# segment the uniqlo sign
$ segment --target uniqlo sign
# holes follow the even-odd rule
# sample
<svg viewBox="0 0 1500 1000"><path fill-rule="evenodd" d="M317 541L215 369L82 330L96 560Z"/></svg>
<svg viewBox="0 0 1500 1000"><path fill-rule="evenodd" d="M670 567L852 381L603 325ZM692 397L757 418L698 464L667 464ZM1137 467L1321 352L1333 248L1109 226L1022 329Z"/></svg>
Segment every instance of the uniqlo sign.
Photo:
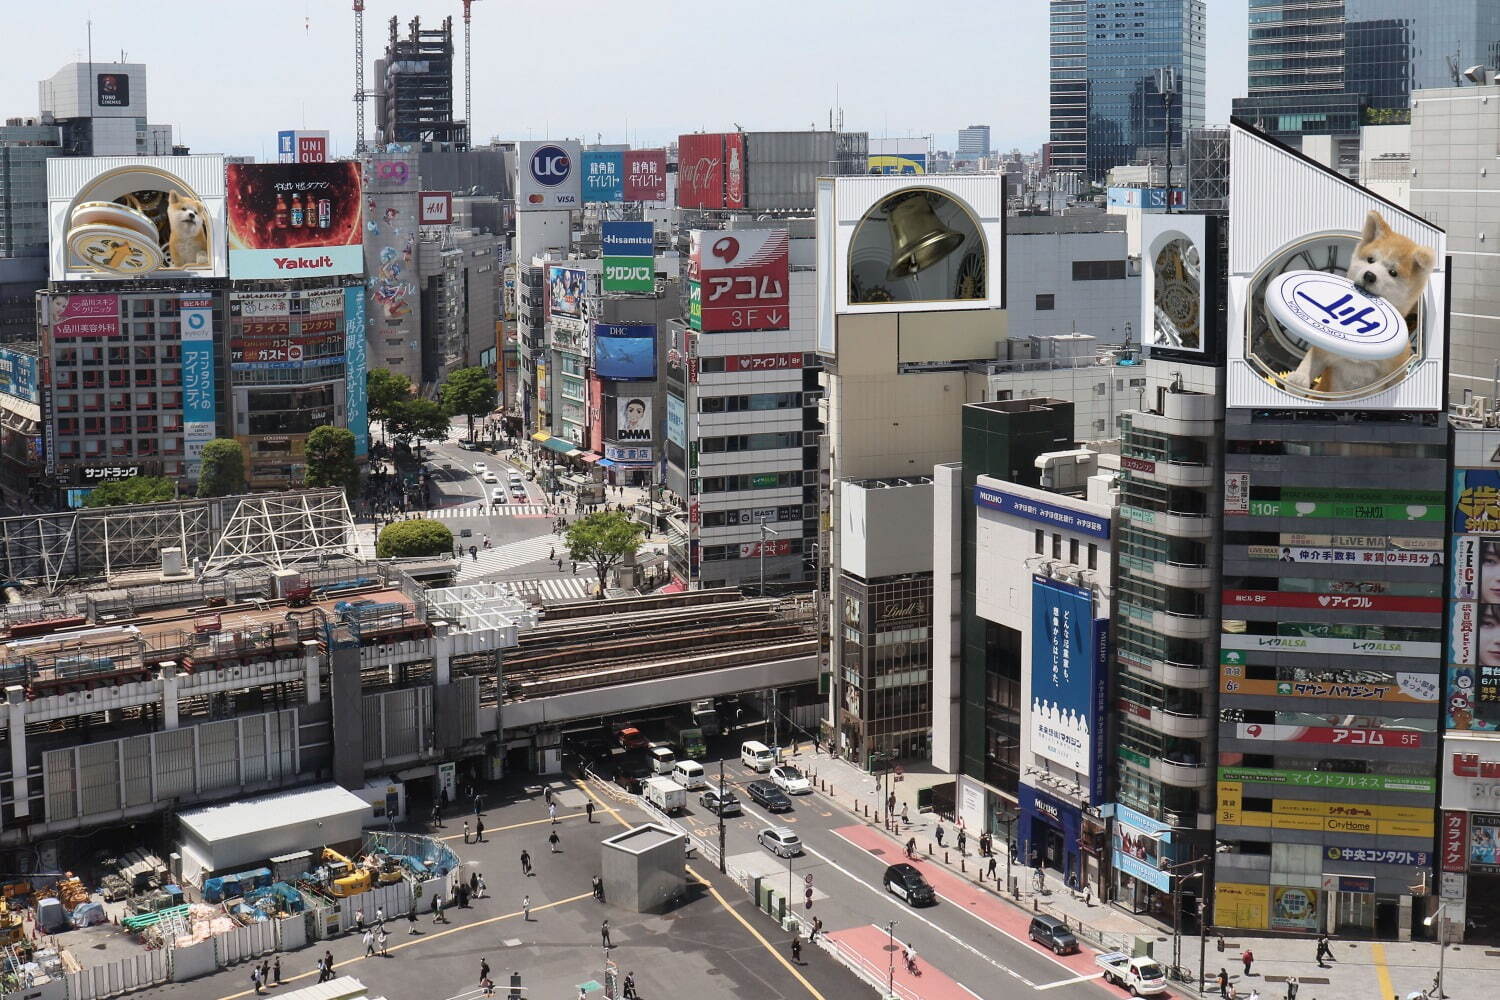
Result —
<svg viewBox="0 0 1500 1000"><path fill-rule="evenodd" d="M297 139L298 151L297 149L298 163L322 163L327 161L326 153L327 137L320 135L304 135L298 134Z"/></svg>
<svg viewBox="0 0 1500 1000"><path fill-rule="evenodd" d="M1441 870L1445 872L1463 872L1467 870L1468 858L1467 827L1467 815L1464 811L1450 810L1441 810L1440 850Z"/></svg>
<svg viewBox="0 0 1500 1000"><path fill-rule="evenodd" d="M622 198L628 202L665 202L666 196L667 157L664 148L643 150L629 150L624 153Z"/></svg>
<svg viewBox="0 0 1500 1000"><path fill-rule="evenodd" d="M786 229L769 230L694 231L693 269L700 284L701 332L717 332L789 329L789 236Z"/></svg>

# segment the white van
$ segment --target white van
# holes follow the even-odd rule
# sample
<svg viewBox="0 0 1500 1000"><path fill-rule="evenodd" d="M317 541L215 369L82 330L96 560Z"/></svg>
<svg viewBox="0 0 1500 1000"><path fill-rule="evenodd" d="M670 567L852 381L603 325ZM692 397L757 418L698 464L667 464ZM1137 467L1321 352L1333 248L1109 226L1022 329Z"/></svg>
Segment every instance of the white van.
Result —
<svg viewBox="0 0 1500 1000"><path fill-rule="evenodd" d="M671 777L686 790L694 790L707 787L707 782L703 766L694 760L686 759L675 762Z"/></svg>
<svg viewBox="0 0 1500 1000"><path fill-rule="evenodd" d="M761 772L768 772L775 763L775 756L767 746L758 741L744 741L741 746L740 755L742 764L754 771Z"/></svg>
<svg viewBox="0 0 1500 1000"><path fill-rule="evenodd" d="M675 756L672 750L665 747L657 746L650 749L650 756L653 774L662 775L671 775L675 761Z"/></svg>

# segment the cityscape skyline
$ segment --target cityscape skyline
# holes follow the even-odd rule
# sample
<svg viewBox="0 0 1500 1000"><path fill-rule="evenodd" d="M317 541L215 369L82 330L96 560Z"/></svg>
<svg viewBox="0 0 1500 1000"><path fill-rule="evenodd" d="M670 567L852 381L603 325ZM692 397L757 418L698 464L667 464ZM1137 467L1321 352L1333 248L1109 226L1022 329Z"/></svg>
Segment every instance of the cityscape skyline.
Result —
<svg viewBox="0 0 1500 1000"><path fill-rule="evenodd" d="M751 23L720 28L678 4L662 4L657 33L638 15L599 5L583 5L588 33L598 39L641 36L641 49L554 35L589 59L597 74L559 73L546 46L509 46L513 37L548 38L545 14L474 5L473 141L564 137L647 146L664 144L685 131L729 129L799 130L812 124L825 129L836 102L843 110L844 128L877 136L933 135L938 149L954 149L958 130L974 122L991 124L996 149L1034 152L1048 139L1047 13L1045 4L1020 10L966 2L948 4L952 26L970 25L934 41L932 57L940 60L942 103L930 102L923 87L888 85L889 63L878 51L901 8L889 2L863 6L857 26L837 12L776 0ZM111 8L30 26L31 40L14 55L8 85L0 89L5 118L37 114L37 84L64 62L88 59L88 17L92 16L93 59L146 63L153 119L177 126L176 141L194 149L273 160L275 132L290 128L328 129L334 155L352 153L352 11L344 0L275 0L252 9L229 7L215 13L215 26L226 37L259 39L255 64L230 62L227 67L173 55L160 33ZM1246 10L1212 4L1208 16L1207 121L1227 123L1231 99L1245 93ZM367 3L365 15L366 87L373 87L373 64L384 48L389 18L396 15L402 34L413 15L433 26L450 15L460 36L462 8L458 0ZM694 47L725 75L701 88L653 87L650 79ZM190 23L199 9L168 0L157 23ZM998 57L992 39L1031 37L1036 43ZM764 72L755 61L767 53L795 72ZM266 25L282 25L278 42L258 36ZM870 59L882 66L880 82L870 84ZM738 71L754 84L741 87L727 82ZM211 68L219 74L214 87L202 86ZM803 31L785 30L802 17ZM845 44L824 44L841 33Z"/></svg>

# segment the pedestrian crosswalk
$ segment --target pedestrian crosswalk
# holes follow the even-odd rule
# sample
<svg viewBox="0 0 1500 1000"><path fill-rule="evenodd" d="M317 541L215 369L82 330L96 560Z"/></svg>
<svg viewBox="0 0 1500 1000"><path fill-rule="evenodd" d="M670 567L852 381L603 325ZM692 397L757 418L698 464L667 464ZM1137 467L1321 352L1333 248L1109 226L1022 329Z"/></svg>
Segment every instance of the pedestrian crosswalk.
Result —
<svg viewBox="0 0 1500 1000"><path fill-rule="evenodd" d="M500 574L528 564L544 562L554 556L562 544L558 536L549 534L521 540L485 549L474 543L475 551L471 556L467 550L458 568L457 577L458 582L473 582Z"/></svg>
<svg viewBox="0 0 1500 1000"><path fill-rule="evenodd" d="M542 602L579 600L591 597L593 589L598 583L591 570L588 576L566 577L511 582L511 586L515 588L522 597Z"/></svg>
<svg viewBox="0 0 1500 1000"><path fill-rule="evenodd" d="M478 501L474 501L461 505L414 512L414 516L438 520L461 520L497 516L540 517L548 514L547 504L537 503L509 503L496 506Z"/></svg>

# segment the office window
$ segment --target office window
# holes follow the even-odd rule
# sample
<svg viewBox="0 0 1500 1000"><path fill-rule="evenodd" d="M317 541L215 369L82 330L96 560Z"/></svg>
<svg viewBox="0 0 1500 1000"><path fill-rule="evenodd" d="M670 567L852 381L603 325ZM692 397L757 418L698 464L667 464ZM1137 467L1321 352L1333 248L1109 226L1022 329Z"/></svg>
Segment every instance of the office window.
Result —
<svg viewBox="0 0 1500 1000"><path fill-rule="evenodd" d="M1097 570L1097 545L1094 543L1089 543L1087 549L1087 568L1093 570Z"/></svg>
<svg viewBox="0 0 1500 1000"><path fill-rule="evenodd" d="M1076 281L1125 279L1126 275L1126 262L1122 260L1104 260L1100 261L1072 261L1072 279Z"/></svg>
<svg viewBox="0 0 1500 1000"><path fill-rule="evenodd" d="M1035 297L1035 309L1038 311L1051 311L1055 309L1055 295L1050 292L1045 294L1037 294Z"/></svg>
<svg viewBox="0 0 1500 1000"><path fill-rule="evenodd" d="M1062 557L1062 536L1058 533L1052 534L1052 558L1060 560Z"/></svg>
<svg viewBox="0 0 1500 1000"><path fill-rule="evenodd" d="M1077 539L1069 539L1069 563L1075 565L1079 565L1079 554L1080 544Z"/></svg>
<svg viewBox="0 0 1500 1000"><path fill-rule="evenodd" d="M1045 543L1045 532L1041 529L1035 529L1035 550L1036 554L1043 554Z"/></svg>

